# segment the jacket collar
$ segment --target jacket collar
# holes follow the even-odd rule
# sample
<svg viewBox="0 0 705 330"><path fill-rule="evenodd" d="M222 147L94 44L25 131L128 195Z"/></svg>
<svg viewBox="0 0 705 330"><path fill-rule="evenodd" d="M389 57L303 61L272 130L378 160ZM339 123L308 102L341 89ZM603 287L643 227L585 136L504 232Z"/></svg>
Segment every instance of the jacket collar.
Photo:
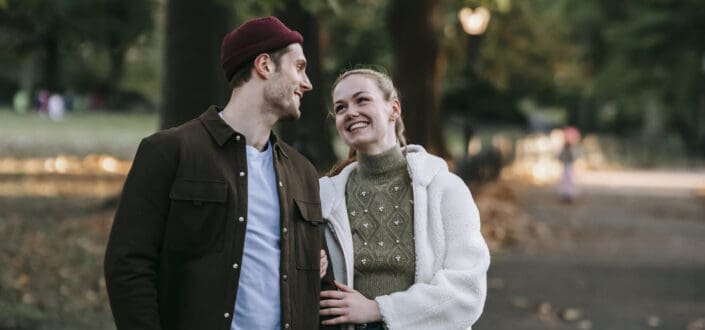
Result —
<svg viewBox="0 0 705 330"><path fill-rule="evenodd" d="M421 145L408 145L402 150L406 153L407 167L414 186L424 187L428 186L439 173L448 171L447 162L442 158L429 154ZM323 207L322 212L324 218L330 216L331 212L338 207L337 203L344 203L345 193L345 188L349 177L353 170L359 165L356 161L342 169L340 173L332 177L322 177L320 180L320 194L322 199L327 198L332 199L332 203L322 203Z"/></svg>
<svg viewBox="0 0 705 330"><path fill-rule="evenodd" d="M244 137L244 135L236 131L230 126L220 117L219 112L223 110L223 107L212 105L202 114L198 118L211 136L220 147L222 147L234 136L240 136ZM279 143L280 140L274 132L270 132L269 140L275 151L282 156L288 159L288 156ZM241 139L241 143L245 144L245 139Z"/></svg>

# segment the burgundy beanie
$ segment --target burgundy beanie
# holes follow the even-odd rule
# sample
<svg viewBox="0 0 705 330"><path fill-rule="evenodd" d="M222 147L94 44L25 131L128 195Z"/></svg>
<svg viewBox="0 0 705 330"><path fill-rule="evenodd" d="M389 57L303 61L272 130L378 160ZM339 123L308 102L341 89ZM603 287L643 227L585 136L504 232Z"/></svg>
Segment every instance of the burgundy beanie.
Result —
<svg viewBox="0 0 705 330"><path fill-rule="evenodd" d="M233 75L240 69L254 59L257 55L288 46L293 43L303 43L303 38L301 34L285 26L280 20L272 16L268 17L253 19L246 22L225 36L221 44L221 63L227 80L230 81Z"/></svg>

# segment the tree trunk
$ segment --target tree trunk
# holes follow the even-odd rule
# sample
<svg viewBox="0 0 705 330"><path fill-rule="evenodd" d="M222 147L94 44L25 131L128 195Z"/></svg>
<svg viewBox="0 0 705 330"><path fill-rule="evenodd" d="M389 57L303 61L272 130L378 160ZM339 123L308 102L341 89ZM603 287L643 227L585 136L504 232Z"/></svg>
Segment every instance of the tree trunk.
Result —
<svg viewBox="0 0 705 330"><path fill-rule="evenodd" d="M330 84L323 80L323 60L321 42L321 31L318 17L306 11L301 5L299 0L286 0L284 10L276 15L289 27L300 32L304 38L303 50L307 60L307 73L314 89L303 96L301 107L302 117L298 122L279 123L279 131L283 139L293 145L303 154L321 171L327 171L337 160L332 145L331 128L332 124L328 117L328 108L330 93Z"/></svg>
<svg viewBox="0 0 705 330"><path fill-rule="evenodd" d="M446 59L441 49L440 41L442 37L441 31L443 22L441 15L441 2L432 0L417 0L413 4L403 0L392 0L389 10L388 28L390 32L395 66L394 73L394 81L400 91L402 100L402 114L405 120L408 142L424 145L429 151L446 159L450 158L441 134L441 83L446 69Z"/></svg>
<svg viewBox="0 0 705 330"><path fill-rule="evenodd" d="M107 88L108 105L111 110L122 110L126 105L119 90L120 83L124 75L125 49L116 45L110 45L109 49L110 68L108 77L106 82Z"/></svg>
<svg viewBox="0 0 705 330"><path fill-rule="evenodd" d="M187 0L167 0L166 16L165 79L163 85L160 127L165 128L176 126L196 117L206 110L210 104L224 104L229 92L220 63L220 45L223 37L229 31L233 8L223 5L224 1L214 0L195 1Z"/></svg>
<svg viewBox="0 0 705 330"><path fill-rule="evenodd" d="M56 35L50 33L45 35L43 39L44 56L43 58L41 87L48 89L51 93L56 92L60 88L59 77L60 51L59 53L59 42Z"/></svg>

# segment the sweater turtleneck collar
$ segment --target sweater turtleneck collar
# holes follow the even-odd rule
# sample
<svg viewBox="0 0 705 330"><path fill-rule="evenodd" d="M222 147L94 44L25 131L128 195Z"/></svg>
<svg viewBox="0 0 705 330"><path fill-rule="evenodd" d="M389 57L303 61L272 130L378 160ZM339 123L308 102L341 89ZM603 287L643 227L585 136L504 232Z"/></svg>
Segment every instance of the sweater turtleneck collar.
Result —
<svg viewBox="0 0 705 330"><path fill-rule="evenodd" d="M359 174L365 177L374 177L388 174L391 172L406 168L407 163L401 148L397 144L388 150L380 154L372 155L366 155L358 152L357 158L359 165Z"/></svg>

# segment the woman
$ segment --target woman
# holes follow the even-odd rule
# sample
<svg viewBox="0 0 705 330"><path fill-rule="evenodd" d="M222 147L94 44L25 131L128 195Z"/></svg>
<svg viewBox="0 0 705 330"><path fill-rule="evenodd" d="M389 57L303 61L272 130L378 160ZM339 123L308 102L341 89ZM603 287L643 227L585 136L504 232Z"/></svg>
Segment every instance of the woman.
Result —
<svg viewBox="0 0 705 330"><path fill-rule="evenodd" d="M563 166L563 172L558 184L558 191L561 201L565 203L571 203L577 194L577 189L574 182L574 172L573 165L575 157L571 144L566 140L558 157Z"/></svg>
<svg viewBox="0 0 705 330"><path fill-rule="evenodd" d="M323 216L329 221L326 233L338 291L322 291L320 315L330 318L324 324L349 324L348 329L466 329L478 319L482 311L486 294L486 274L489 264L489 252L480 231L479 214L467 186L456 176L450 173L444 160L429 154L418 145L405 146L400 102L391 79L386 75L370 69L356 69L342 74L333 85L334 112L336 127L342 139L351 148L351 157L331 171L331 175L320 179L321 197Z"/></svg>

